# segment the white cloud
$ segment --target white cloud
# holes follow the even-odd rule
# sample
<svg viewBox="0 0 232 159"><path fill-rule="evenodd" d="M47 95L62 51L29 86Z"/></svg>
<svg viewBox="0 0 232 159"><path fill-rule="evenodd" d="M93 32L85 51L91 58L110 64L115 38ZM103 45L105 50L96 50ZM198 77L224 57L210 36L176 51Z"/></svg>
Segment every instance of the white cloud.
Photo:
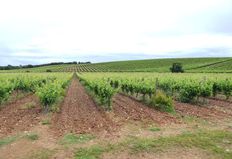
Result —
<svg viewBox="0 0 232 159"><path fill-rule="evenodd" d="M167 52L186 51L198 48L206 48L215 47L230 48L232 45L232 35L224 32L226 26L228 32L232 30L228 30L228 24L220 25L219 21L224 17L228 18L232 18L232 4L231 0L161 0L119 0L115 1L111 0L42 0L38 1L32 0L0 0L0 46L3 44L12 50L11 56L28 57L41 57L48 56L53 60L61 59L67 56L73 57L77 56L104 56L117 53L123 55L125 53L133 55L138 53L150 55L164 55L168 56ZM217 26L217 31L211 30L212 26ZM0 55L6 54L0 50Z"/></svg>

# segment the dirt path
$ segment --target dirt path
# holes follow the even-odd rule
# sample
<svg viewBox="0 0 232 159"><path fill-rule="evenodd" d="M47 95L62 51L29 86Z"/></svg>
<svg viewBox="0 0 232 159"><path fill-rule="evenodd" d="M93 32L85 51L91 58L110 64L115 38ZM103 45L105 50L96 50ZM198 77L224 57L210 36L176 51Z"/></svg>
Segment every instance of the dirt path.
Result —
<svg viewBox="0 0 232 159"><path fill-rule="evenodd" d="M115 127L114 123L110 120L104 112L98 109L96 105L92 99L86 92L84 88L80 83L77 78L74 77L68 89L67 94L65 98L61 108L61 112L56 114L53 119L53 129L60 135L71 132L78 133L90 133L102 131L109 132L109 131L114 129Z"/></svg>
<svg viewBox="0 0 232 159"><path fill-rule="evenodd" d="M41 110L40 105L38 99L35 95L28 95L12 103L6 104L2 110L0 110L0 137L3 137L10 134L19 132L20 131L24 131L29 129L35 125L40 121L40 116ZM31 107L32 108L28 108L26 107Z"/></svg>

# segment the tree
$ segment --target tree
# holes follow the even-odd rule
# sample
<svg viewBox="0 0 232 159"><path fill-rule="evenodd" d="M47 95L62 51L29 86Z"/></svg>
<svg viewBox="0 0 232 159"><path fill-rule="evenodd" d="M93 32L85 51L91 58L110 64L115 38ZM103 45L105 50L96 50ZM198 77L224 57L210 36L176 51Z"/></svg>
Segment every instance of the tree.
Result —
<svg viewBox="0 0 232 159"><path fill-rule="evenodd" d="M52 70L48 69L47 68L46 72L52 72Z"/></svg>
<svg viewBox="0 0 232 159"><path fill-rule="evenodd" d="M174 73L183 73L184 71L181 63L173 63L172 67L170 69L171 72Z"/></svg>

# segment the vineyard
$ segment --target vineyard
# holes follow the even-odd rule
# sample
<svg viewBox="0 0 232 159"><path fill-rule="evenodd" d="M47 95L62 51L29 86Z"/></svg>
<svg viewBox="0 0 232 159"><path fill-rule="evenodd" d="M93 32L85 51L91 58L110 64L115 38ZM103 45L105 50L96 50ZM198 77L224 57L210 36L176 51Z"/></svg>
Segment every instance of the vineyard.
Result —
<svg viewBox="0 0 232 159"><path fill-rule="evenodd" d="M64 96L64 91L68 84L71 79L71 74L48 74L50 75L44 74L33 74L29 75L25 74L1 74L0 79L0 104L1 104L5 101L7 101L10 95L15 91L21 91L35 93L39 98L46 112L47 110L48 112L49 107L55 103L61 96Z"/></svg>
<svg viewBox="0 0 232 159"><path fill-rule="evenodd" d="M224 98L228 100L232 95L232 79L231 75L223 74L174 74L162 73L164 74L154 73L97 73L87 73L79 75L81 81L83 81L87 88L89 88L96 96L100 97L101 101L107 101L110 110L110 101L116 92L120 92L137 97L142 96L144 101L147 98L151 99L154 94L159 90L162 90L166 94L174 99L178 100L182 102L193 102L199 100L199 98L207 98L219 96L219 95L224 96Z"/></svg>
<svg viewBox="0 0 232 159"><path fill-rule="evenodd" d="M170 72L169 68L170 68L173 63L181 63L183 66L186 72L201 72L224 73L228 73L232 72L232 59L230 58L182 58L178 59L163 59L141 60L128 61L106 62L102 63L84 64L65 64L59 65L45 66L30 68L24 69L26 68L11 70L0 70L0 72L162 72Z"/></svg>
<svg viewBox="0 0 232 159"><path fill-rule="evenodd" d="M170 73L140 72L106 72L98 72L97 68L86 67L93 64L82 64L81 67L72 66L74 71L67 65L59 66L61 70L65 68L68 73L59 72L55 73L51 72L29 73L0 73L0 159L21 157L26 158L72 158L76 159L101 158L115 158L115 153L119 153L119 158L124 158L128 153L133 156L125 158L134 158L138 155L144 156L144 150L148 155L143 158L154 158L153 151L161 155L167 153L169 158L172 154L168 154L171 149L185 157L184 150L188 147L190 158L195 148L201 150L207 151L207 154L221 158L231 158L232 127L232 76L228 73ZM204 158L205 154L200 154L199 158ZM176 148L177 144L182 146ZM161 152L155 149L163 150ZM221 145L226 147L219 147Z"/></svg>
<svg viewBox="0 0 232 159"><path fill-rule="evenodd" d="M232 159L232 0L159 0L86 0L2 0L0 4L0 159Z"/></svg>

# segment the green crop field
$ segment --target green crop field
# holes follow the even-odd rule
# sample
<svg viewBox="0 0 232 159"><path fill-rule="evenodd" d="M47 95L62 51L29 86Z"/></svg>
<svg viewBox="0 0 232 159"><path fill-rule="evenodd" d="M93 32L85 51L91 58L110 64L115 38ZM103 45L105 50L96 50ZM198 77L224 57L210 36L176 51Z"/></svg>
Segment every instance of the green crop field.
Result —
<svg viewBox="0 0 232 159"><path fill-rule="evenodd" d="M70 79L71 79L72 75L71 73L53 73L49 74L37 73L28 74L18 73L12 73L10 74L6 73L2 73L0 76L0 105L5 101L7 101L11 94L15 91L21 91L35 93L40 99L40 100L44 107L48 107L48 105L50 105L54 104L59 97L62 96L64 90L68 84Z"/></svg>
<svg viewBox="0 0 232 159"><path fill-rule="evenodd" d="M145 150L147 154L152 156L153 152L161 154L165 154L172 150L179 153L186 150L182 148L189 148L189 153L194 153L195 149L205 152L213 158L232 158L231 147L232 140L231 123L232 76L228 73L200 73L136 72L83 72L87 70L68 70L71 71L81 71L76 73L54 72L50 72L44 73L42 67L30 69L36 72L2 73L0 75L0 156L10 156L4 151L6 149L20 157L27 158L50 158L54 155L59 155L68 150L74 155L73 159L86 158L104 158L104 155L115 155L115 153L127 152L134 158L139 154L143 154ZM59 71L63 69L70 69L70 65L59 65L61 66L44 67L46 69L53 69ZM25 144L32 149L27 153L21 153L22 148ZM53 144L55 148L46 149L41 143ZM11 150L10 144L14 144L20 154ZM231 61L226 61L213 64L218 66L224 63L228 63ZM204 154L200 154L200 158L203 158ZM188 66L197 66L192 63ZM20 142L23 140L29 140L26 142ZM205 60L204 64L210 62ZM213 66L208 64L207 68ZM174 61L169 61L169 65ZM89 66L96 65L91 63ZM206 65L202 68L206 69ZM56 135L60 135L59 139ZM41 145L42 149L38 149Z"/></svg>
<svg viewBox="0 0 232 159"><path fill-rule="evenodd" d="M45 66L25 69L5 70L1 70L0 72L44 72L48 71L57 72L169 72L170 70L169 69L173 63L180 63L182 64L185 71L186 72L232 72L232 58L172 58L168 59L160 59L138 60L128 61L106 62L102 63L84 64L65 64L61 65Z"/></svg>
<svg viewBox="0 0 232 159"><path fill-rule="evenodd" d="M67 150L71 155L70 159L89 158L98 159L119 154L119 158L123 158L128 153L134 159L138 155L142 156L145 152L149 155L142 158L153 158L153 154L165 155L172 159L173 154L167 154L171 151L190 158L194 155L199 154L199 158L206 158L232 158L232 151L231 147L232 139L232 106L232 58L184 58L180 59L161 59L111 62L88 64L63 64L11 70L0 70L0 157L11 158L10 154L24 158L52 158L60 155L65 156ZM170 68L175 63L181 63L186 73L171 73ZM29 147L28 152L24 154L24 146ZM47 150L46 144L55 145ZM8 145L14 145L16 152Z"/></svg>
<svg viewBox="0 0 232 159"><path fill-rule="evenodd" d="M107 109L111 109L111 99L115 93L117 93L119 89L126 94L130 95L134 95L138 96L139 94L143 96L143 101L147 97L151 98L153 94L155 94L157 90L161 90L173 98L178 99L184 102L191 102L194 100L199 99L199 97L207 98L208 97L214 97L219 94L224 95L228 100L232 93L232 76L229 74L205 74L191 73L183 74L161 73L143 73L83 73L78 75L80 79L83 83L85 85L99 97L103 103L107 104Z"/></svg>
<svg viewBox="0 0 232 159"><path fill-rule="evenodd" d="M117 1L109 0L42 0L38 1L26 0L2 0L0 4L0 159L232 159L232 7L232 0L159 0L121 0Z"/></svg>

